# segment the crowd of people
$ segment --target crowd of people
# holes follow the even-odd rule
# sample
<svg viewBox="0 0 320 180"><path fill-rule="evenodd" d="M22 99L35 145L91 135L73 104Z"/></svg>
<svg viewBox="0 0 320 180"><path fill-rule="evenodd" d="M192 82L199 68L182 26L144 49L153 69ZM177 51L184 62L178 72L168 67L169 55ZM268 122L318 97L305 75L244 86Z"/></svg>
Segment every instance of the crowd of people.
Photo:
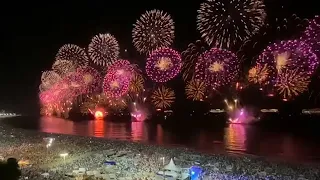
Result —
<svg viewBox="0 0 320 180"><path fill-rule="evenodd" d="M21 174L20 179L56 179L60 180L74 178L73 171L83 167L87 171L94 172L98 172L102 174L111 174L118 179L147 179L156 180L156 173L162 169L172 158L177 165L183 168L187 168L195 165L203 168L203 179L209 180L213 179L217 179L221 180L226 179L254 179L272 179L289 180L297 179L301 180L305 179L312 180L320 179L319 165L296 165L270 162L263 159L244 156L239 157L224 155L215 155L201 154L189 149L176 147L174 148L123 141L98 138L42 133L33 131L18 129L14 129L0 123L0 157L4 160L11 158L16 158L20 166ZM114 161L117 165L111 166L105 164L106 161ZM49 147L45 138L49 137L53 139ZM0 171L2 176L5 171Z"/></svg>

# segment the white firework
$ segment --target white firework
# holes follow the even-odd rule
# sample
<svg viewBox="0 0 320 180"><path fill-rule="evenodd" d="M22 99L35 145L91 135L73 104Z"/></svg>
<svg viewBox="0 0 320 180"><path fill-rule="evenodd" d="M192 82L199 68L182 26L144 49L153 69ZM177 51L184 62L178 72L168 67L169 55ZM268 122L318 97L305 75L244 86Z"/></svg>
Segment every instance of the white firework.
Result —
<svg viewBox="0 0 320 180"><path fill-rule="evenodd" d="M133 43L136 49L141 53L145 53L145 54L149 53L154 50L161 47L169 47L173 43L175 26L174 28L174 22L169 14L159 10L151 10L141 15L134 25L132 32Z"/></svg>
<svg viewBox="0 0 320 180"><path fill-rule="evenodd" d="M87 66L89 62L89 59L84 49L76 45L72 44L65 44L59 49L57 54L56 56L56 60L64 60L71 61L78 66Z"/></svg>
<svg viewBox="0 0 320 180"><path fill-rule="evenodd" d="M118 42L115 37L108 33L106 34L99 34L93 37L88 47L88 52L91 59L95 64L102 66L108 66L110 65L118 59L120 50Z"/></svg>
<svg viewBox="0 0 320 180"><path fill-rule="evenodd" d="M231 0L227 1L219 0L206 0L206 2L202 3L198 11L197 22L197 27L201 34L202 38L210 45L222 48L229 48L236 44L238 40L239 41L244 41L250 37L254 34L264 25L266 14L264 9L265 7L262 1L258 0Z"/></svg>

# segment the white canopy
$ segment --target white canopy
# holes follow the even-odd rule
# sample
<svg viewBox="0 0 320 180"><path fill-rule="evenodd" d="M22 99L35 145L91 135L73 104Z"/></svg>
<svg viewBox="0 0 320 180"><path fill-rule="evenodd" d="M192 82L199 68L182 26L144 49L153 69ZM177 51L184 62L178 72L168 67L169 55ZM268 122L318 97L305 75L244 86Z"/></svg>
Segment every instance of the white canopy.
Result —
<svg viewBox="0 0 320 180"><path fill-rule="evenodd" d="M182 171L181 170L181 169L175 165L172 158L171 157L169 164L167 164L164 168L164 170L168 170L178 172Z"/></svg>

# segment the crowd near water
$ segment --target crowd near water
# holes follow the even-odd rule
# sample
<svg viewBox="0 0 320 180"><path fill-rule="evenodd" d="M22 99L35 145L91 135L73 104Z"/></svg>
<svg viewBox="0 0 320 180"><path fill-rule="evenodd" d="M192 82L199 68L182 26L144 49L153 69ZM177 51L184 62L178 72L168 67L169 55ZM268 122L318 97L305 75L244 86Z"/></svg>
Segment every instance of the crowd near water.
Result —
<svg viewBox="0 0 320 180"><path fill-rule="evenodd" d="M43 179L55 179L59 180L68 179L84 179L89 176L92 179L138 179L146 179L155 180L160 178L156 175L172 158L175 164L183 168L187 168L195 165L203 168L202 178L207 180L216 179L222 180L239 179L269 179L290 180L297 179L301 180L306 179L313 180L320 179L319 165L297 165L271 162L261 158L245 156L212 155L202 154L186 148L157 146L131 142L97 138L54 134L42 133L20 129L16 129L4 124L0 123L0 155L2 159L15 158L19 161L21 171L21 175L20 179L30 179L34 180ZM52 138L52 142L48 145L47 138ZM114 162L115 164L106 164L106 162Z"/></svg>

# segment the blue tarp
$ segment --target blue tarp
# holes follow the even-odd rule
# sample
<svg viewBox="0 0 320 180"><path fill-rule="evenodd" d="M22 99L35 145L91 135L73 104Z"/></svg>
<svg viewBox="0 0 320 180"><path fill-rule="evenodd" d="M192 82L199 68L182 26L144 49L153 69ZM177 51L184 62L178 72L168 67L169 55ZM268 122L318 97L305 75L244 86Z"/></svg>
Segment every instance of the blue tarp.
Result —
<svg viewBox="0 0 320 180"><path fill-rule="evenodd" d="M104 164L107 165L116 165L116 162L114 161L105 161Z"/></svg>
<svg viewBox="0 0 320 180"><path fill-rule="evenodd" d="M192 166L189 171L190 171L190 176L191 180L198 180L201 176L202 172L203 174L203 169L200 167L196 166Z"/></svg>

